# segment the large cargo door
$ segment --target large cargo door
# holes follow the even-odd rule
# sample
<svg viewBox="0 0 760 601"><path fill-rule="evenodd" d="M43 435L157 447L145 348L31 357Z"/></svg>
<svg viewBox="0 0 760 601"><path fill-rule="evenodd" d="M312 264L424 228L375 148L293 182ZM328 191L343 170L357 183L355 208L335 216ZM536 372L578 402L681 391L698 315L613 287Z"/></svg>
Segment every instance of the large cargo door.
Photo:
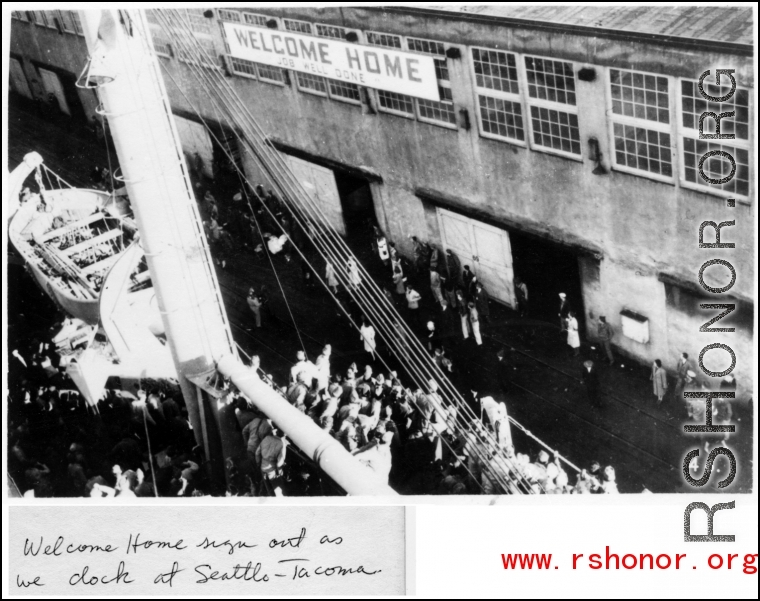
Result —
<svg viewBox="0 0 760 601"><path fill-rule="evenodd" d="M27 80L20 61L14 58L10 58L10 85L12 90L21 95L29 99L33 99L32 93Z"/></svg>
<svg viewBox="0 0 760 601"><path fill-rule="evenodd" d="M42 79L43 86L47 94L51 94L56 98L60 111L67 115L71 115L71 113L62 84L57 74L42 68L38 68Z"/></svg>
<svg viewBox="0 0 760 601"><path fill-rule="evenodd" d="M503 302L514 308L515 302L513 281L514 277L509 236L505 230L472 220L474 249L476 253L475 264L475 273L484 286L490 296Z"/></svg>
<svg viewBox="0 0 760 601"><path fill-rule="evenodd" d="M444 249L450 249L459 256L463 266L468 265L482 283L490 297L515 308L515 300L513 280L514 276L509 236L507 231L444 209L437 209Z"/></svg>
<svg viewBox="0 0 760 601"><path fill-rule="evenodd" d="M211 138L205 126L180 116L174 115L174 119L182 148L187 157L192 160L196 167L201 166L203 173L206 177L213 178L213 150ZM196 154L201 158L200 162L195 158Z"/></svg>
<svg viewBox="0 0 760 601"><path fill-rule="evenodd" d="M341 235L346 235L346 229L341 201L333 170L289 155L284 155L287 159L290 167L295 176L307 192L315 201L328 223Z"/></svg>

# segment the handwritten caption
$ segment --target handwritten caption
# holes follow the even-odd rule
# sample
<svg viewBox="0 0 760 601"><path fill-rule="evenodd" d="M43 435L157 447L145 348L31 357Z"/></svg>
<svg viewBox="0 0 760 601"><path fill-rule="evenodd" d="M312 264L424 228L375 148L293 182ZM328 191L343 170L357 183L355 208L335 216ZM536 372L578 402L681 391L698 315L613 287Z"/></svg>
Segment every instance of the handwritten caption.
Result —
<svg viewBox="0 0 760 601"><path fill-rule="evenodd" d="M298 579L308 578L359 575L370 577L380 573L382 569L357 565L318 565L309 557L280 559L268 566L265 556L268 548L308 550L307 529L302 527L297 535L279 540L274 537L255 554L260 560L237 561L233 563L221 561L196 564L189 569L180 563L182 552L192 548L215 552L221 549L231 556L244 550L259 549L260 544L245 540L223 540L211 539L207 536L197 544L180 539L174 540L155 540L146 538L138 532L130 535L123 548L126 555L151 552L151 550L175 550L180 559L173 561L168 571L158 571L152 583L172 586L181 573L190 571L185 577L196 578L195 584L204 584L214 581L239 580L257 583L268 583L272 577ZM70 542L60 535L50 544L41 536L38 541L25 539L23 552L26 557L77 555L82 556L117 553L122 548L111 544L93 544L85 542ZM95 574L85 560L82 568L71 575L68 581L69 586L126 585L135 583L135 578L130 575L126 560L122 559L112 572ZM17 587L44 586L43 574L34 574L27 578L17 575ZM318 538L318 545L341 545L344 537L325 534Z"/></svg>
<svg viewBox="0 0 760 601"><path fill-rule="evenodd" d="M71 594L131 594L147 590L156 595L169 589L178 594L189 587L216 585L231 588L258 586L261 592L279 592L285 588L330 590L370 590L389 579L403 585L403 519L395 521L399 526L397 533L389 536L388 522L379 522L376 516L368 521L352 519L357 508L344 508L349 519L340 520L336 514L327 520L316 519L314 515L303 521L285 519L288 510L303 514L304 508L279 508L278 519L271 520L270 509L257 508L242 524L232 520L217 528L207 521L184 520L179 516L162 527L138 527L140 515L157 508L121 508L121 524L116 528L109 528L106 520L96 519L97 528L87 527L89 509L81 508L80 526L73 531L71 521L64 527L33 528L28 521L22 529L35 531L11 538L12 586L32 594L67 591ZM76 509L47 507L50 512ZM368 538L373 533L381 537Z"/></svg>

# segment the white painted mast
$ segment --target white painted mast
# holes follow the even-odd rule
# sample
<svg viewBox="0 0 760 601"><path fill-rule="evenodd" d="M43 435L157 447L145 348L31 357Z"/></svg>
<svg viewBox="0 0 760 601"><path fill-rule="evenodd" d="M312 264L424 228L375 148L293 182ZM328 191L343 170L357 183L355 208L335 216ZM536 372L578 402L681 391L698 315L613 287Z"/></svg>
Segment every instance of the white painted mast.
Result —
<svg viewBox="0 0 760 601"><path fill-rule="evenodd" d="M85 80L97 87L110 128L141 238L167 337L197 440L206 450L207 457L219 462L239 432L227 432L208 396L219 396L212 383L221 360L225 375L286 433L297 446L350 494L396 495L386 483L379 482L372 471L352 456L334 439L267 386L259 385L238 357L188 173L145 15L142 10L80 10L91 61Z"/></svg>

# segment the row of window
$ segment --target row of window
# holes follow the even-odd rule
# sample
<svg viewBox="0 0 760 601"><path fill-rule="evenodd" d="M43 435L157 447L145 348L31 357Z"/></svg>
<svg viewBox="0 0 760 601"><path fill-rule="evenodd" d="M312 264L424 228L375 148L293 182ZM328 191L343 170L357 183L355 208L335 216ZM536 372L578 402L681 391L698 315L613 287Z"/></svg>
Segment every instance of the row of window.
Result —
<svg viewBox="0 0 760 601"><path fill-rule="evenodd" d="M610 68L605 70L613 168L671 183L678 177L683 185L728 196L747 197L749 193L749 89L740 88L725 102L709 102L699 93L696 80L681 79L623 69ZM484 137L506 141L578 160L583 157L576 94L576 65L570 62L483 48L470 48L470 64L477 97L479 132ZM456 129L456 118L444 42L378 32L353 30L357 40L363 38L366 44L429 54L434 57L441 101L436 102L381 90L376 91L378 110ZM360 102L359 90L355 85L296 72L298 90L356 103ZM699 139L699 118L706 110L718 114L733 111L735 116L721 120L721 133L735 135L735 140L716 142ZM345 39L349 29L289 19L282 19L282 26L287 30L313 35ZM285 83L285 77L280 69L251 64L242 73L239 59L233 59L233 72L251 77L256 72L262 81ZM264 27L271 25L272 17L225 10L218 13L219 18ZM725 151L733 157L735 163L714 154L703 162L702 171L713 180L724 179L734 170L733 178L721 185L708 184L699 174L701 158L709 151ZM710 96L723 97L731 87L704 83L704 90ZM714 131L714 121L708 119L705 132Z"/></svg>
<svg viewBox="0 0 760 601"><path fill-rule="evenodd" d="M361 105L361 90L358 85L338 80L326 78L308 73L294 72L296 84L299 90L311 94L316 95L351 104ZM229 56L229 63L233 72L241 76L257 78L265 82L284 85L288 82L286 70ZM349 34L358 32L342 27L317 24L287 19L283 19L283 25L287 30L322 37L345 40ZM226 10L219 10L220 19L237 22L241 21L251 25L266 27L270 17L256 14Z"/></svg>
<svg viewBox="0 0 760 601"><path fill-rule="evenodd" d="M12 11L12 19L26 22L30 22L40 26L82 36L84 35L81 22L77 11L53 10L37 10L35 11Z"/></svg>
<svg viewBox="0 0 760 601"><path fill-rule="evenodd" d="M707 101L700 93L696 81L616 68L602 69L607 85L607 109L613 168L670 183L678 179L682 185L727 196L748 197L750 172L749 153L749 90L740 88L724 102ZM576 63L491 49L470 47L470 66L477 99L479 132L483 136L574 159L583 159L576 94ZM217 18L259 27L281 26L288 31L336 39L363 40L367 44L427 54L434 57L440 100L432 101L383 90L375 91L379 111L455 129L457 125L446 54L447 46L442 42L379 32L354 30L342 27L217 8ZM210 67L219 68L212 33L213 21L205 17L203 9L172 9L159 21L152 11L147 11L157 53L171 57L170 39L161 24L168 25L172 36L193 36L204 50L187 57L178 46L177 59ZM361 88L356 84L296 71L292 72L299 91L355 105L362 104ZM237 75L283 86L290 82L287 70L233 57L227 52L227 66ZM699 140L699 118L706 111L718 114L734 111L734 117L721 119L721 134L735 134L735 140ZM55 28L54 15L74 31L82 30L74 11L29 11L13 15L17 18L33 18L36 23ZM724 151L732 156L735 164L715 154L704 161L701 170L713 180L724 179L734 170L731 180L718 186L706 183L699 174L699 160L710 151ZM704 82L704 91L715 98L725 96L731 88ZM705 121L705 132L714 132L714 120Z"/></svg>
<svg viewBox="0 0 760 601"><path fill-rule="evenodd" d="M176 45L176 58L183 62L195 64L208 68L219 68L216 46L213 37L212 20L206 17L203 9L173 9L161 11L161 19L155 10L146 10L147 17L155 50L158 55L168 58L173 57L171 39L167 32L182 42Z"/></svg>

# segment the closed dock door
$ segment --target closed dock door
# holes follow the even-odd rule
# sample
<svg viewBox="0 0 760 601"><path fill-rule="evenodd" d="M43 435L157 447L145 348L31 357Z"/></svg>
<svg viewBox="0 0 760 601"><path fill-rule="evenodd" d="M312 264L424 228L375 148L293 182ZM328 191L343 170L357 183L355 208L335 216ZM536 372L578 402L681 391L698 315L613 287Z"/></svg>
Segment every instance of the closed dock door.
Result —
<svg viewBox="0 0 760 601"><path fill-rule="evenodd" d="M286 157L292 172L316 204L325 219L334 230L345 237L346 229L341 201L336 182L335 175L331 169L316 164L290 155L281 155Z"/></svg>
<svg viewBox="0 0 760 601"><path fill-rule="evenodd" d="M444 250L451 249L459 258L463 267L468 264L491 298L515 308L514 279L510 241L507 231L438 207L437 212Z"/></svg>

